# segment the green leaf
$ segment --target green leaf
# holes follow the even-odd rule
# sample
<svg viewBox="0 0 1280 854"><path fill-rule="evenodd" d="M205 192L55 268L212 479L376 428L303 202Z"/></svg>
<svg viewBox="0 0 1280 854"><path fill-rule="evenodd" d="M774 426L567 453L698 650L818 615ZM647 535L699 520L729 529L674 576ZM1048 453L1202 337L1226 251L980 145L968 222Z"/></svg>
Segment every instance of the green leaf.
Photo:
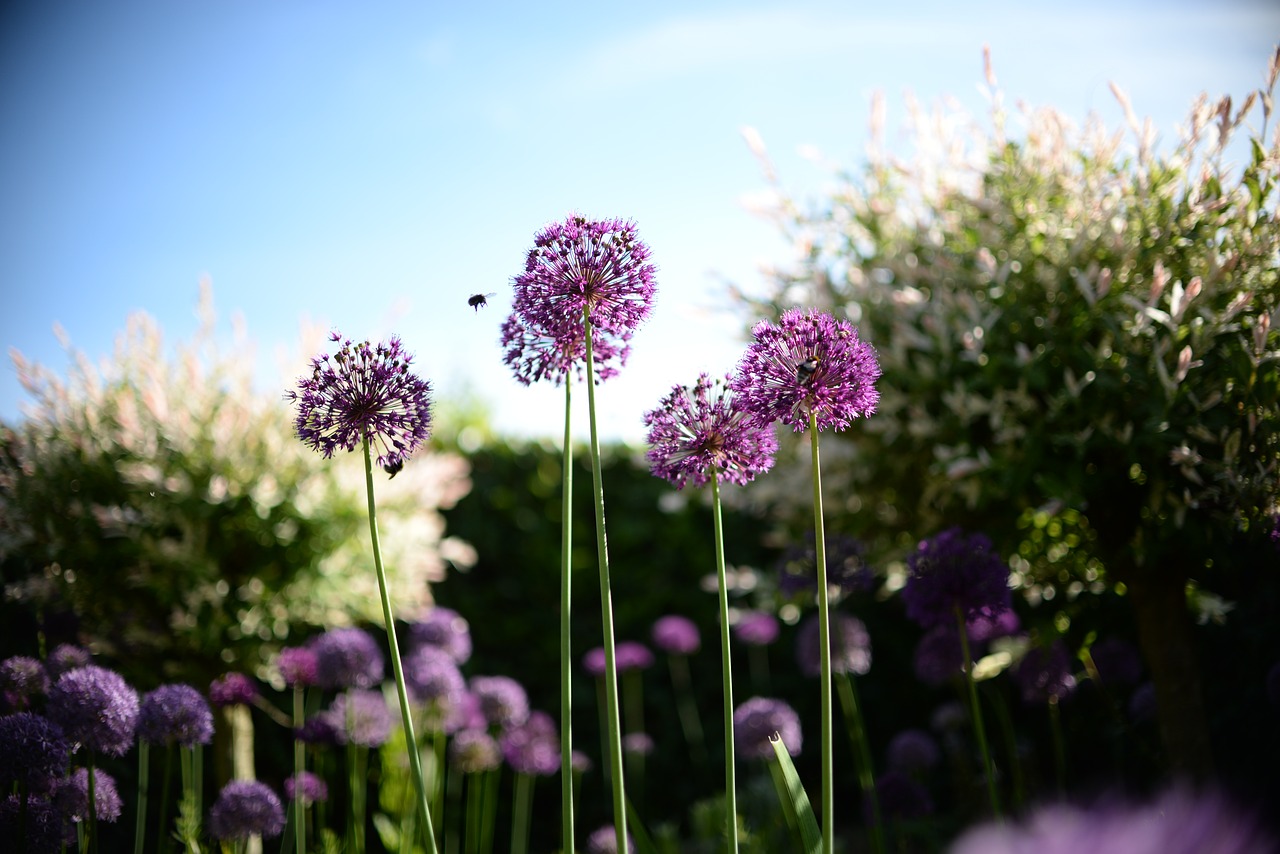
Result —
<svg viewBox="0 0 1280 854"><path fill-rule="evenodd" d="M659 854L658 850L640 819L637 811L629 798L625 798L625 804L627 819L627 829L636 847L636 854Z"/></svg>
<svg viewBox="0 0 1280 854"><path fill-rule="evenodd" d="M822 846L821 833L810 802L796 771L786 747L780 737L771 737L770 741L778 761L776 765L770 763L773 779L789 823L799 831L803 851L807 854L813 854L820 851Z"/></svg>

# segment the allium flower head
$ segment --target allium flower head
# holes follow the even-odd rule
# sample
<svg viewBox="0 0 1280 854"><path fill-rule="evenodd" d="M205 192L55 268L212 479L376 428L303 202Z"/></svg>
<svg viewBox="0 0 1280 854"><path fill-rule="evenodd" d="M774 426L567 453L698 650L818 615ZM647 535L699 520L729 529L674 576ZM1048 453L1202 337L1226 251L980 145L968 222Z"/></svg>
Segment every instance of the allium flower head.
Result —
<svg viewBox="0 0 1280 854"><path fill-rule="evenodd" d="M472 641L468 622L457 611L437 605L421 620L409 624L406 628L406 646L411 650L419 646L426 645L437 647L447 652L458 665L465 664L470 658L472 651Z"/></svg>
<svg viewBox="0 0 1280 854"><path fill-rule="evenodd" d="M297 739L307 744L318 746L333 746L341 743L339 736L342 727L340 723L336 728L330 717L327 709L306 720L301 727L295 729L294 734Z"/></svg>
<svg viewBox="0 0 1280 854"><path fill-rule="evenodd" d="M294 425L299 439L328 459L338 450L354 451L367 436L379 465L394 473L430 436L430 384L410 372L411 355L404 350L398 337L392 337L388 343L351 342L333 331L329 339L343 342L332 358L326 353L312 358L312 373L299 379L297 390L286 391L285 398L299 405Z"/></svg>
<svg viewBox="0 0 1280 854"><path fill-rule="evenodd" d="M207 827L212 836L219 840L241 840L257 835L267 838L272 838L280 835L285 825L284 811L279 798L267 785L257 781L238 780L227 783L221 791L216 801L209 811Z"/></svg>
<svg viewBox="0 0 1280 854"><path fill-rule="evenodd" d="M966 622L967 634L972 643L984 643L998 638L1007 637L1017 634L1021 629L1021 622L1015 611L1010 609L993 615L981 613L970 616Z"/></svg>
<svg viewBox="0 0 1280 854"><path fill-rule="evenodd" d="M688 618L678 615L667 615L658 619L652 627L651 636L655 645L670 655L689 655L700 650L700 634L696 625Z"/></svg>
<svg viewBox="0 0 1280 854"><path fill-rule="evenodd" d="M647 457L654 475L668 480L678 489L689 483L696 487L706 484L713 473L729 482L744 485L772 467L777 447L772 425L759 426L721 379L712 380L702 372L693 387L675 386L657 408L646 413L643 422L649 429Z"/></svg>
<svg viewBox="0 0 1280 854"><path fill-rule="evenodd" d="M385 743L390 736L393 723L392 714L382 693L375 690L352 689L338 695L325 714L336 735L338 742L342 744L349 743L364 747L378 747Z"/></svg>
<svg viewBox="0 0 1280 854"><path fill-rule="evenodd" d="M118 673L101 667L90 665L64 672L50 689L47 708L48 717L61 726L67 738L95 752L118 757L123 755L133 746L135 726L139 711L139 697Z"/></svg>
<svg viewBox="0 0 1280 854"><path fill-rule="evenodd" d="M8 790L12 783L17 782L34 791L46 791L50 782L65 773L71 752L71 745L66 739L60 726L44 716L28 712L19 712L0 717L0 790Z"/></svg>
<svg viewBox="0 0 1280 854"><path fill-rule="evenodd" d="M744 398L741 405L753 414L757 423L767 425L780 420L798 433L808 428L812 412L819 431L829 427L841 431L858 418L874 414L880 397L875 385L881 373L874 348L860 339L854 326L815 309L806 312L797 308L784 311L777 325L762 320L753 330L754 341L742 358L730 387Z"/></svg>
<svg viewBox="0 0 1280 854"><path fill-rule="evenodd" d="M210 744L214 730L212 712L204 697L193 687L183 684L162 685L147 694L142 699L137 725L137 734L139 738L155 744L177 744L188 747L198 744Z"/></svg>
<svg viewBox="0 0 1280 854"><path fill-rule="evenodd" d="M304 647L288 647L281 650L276 661L277 668L286 685L291 688L308 687L316 684L318 673L318 664L316 654L312 648Z"/></svg>
<svg viewBox="0 0 1280 854"><path fill-rule="evenodd" d="M235 705L250 705L260 696L256 685L251 678L240 672L229 672L211 682L209 690L210 703L219 708Z"/></svg>
<svg viewBox="0 0 1280 854"><path fill-rule="evenodd" d="M865 593L873 591L877 579L865 559L865 545L855 538L841 534L829 534L824 537L825 542L826 570L828 584L837 586L846 594ZM787 599L804 592L811 595L817 586L815 534L809 530L804 542L790 545L779 560L779 590Z"/></svg>
<svg viewBox="0 0 1280 854"><path fill-rule="evenodd" d="M561 323L559 328L544 328L527 324L513 313L501 326L501 345L504 351L504 363L511 368L517 380L525 386L545 380L560 386L571 373L580 380L585 374L586 347L580 319L577 323ZM625 364L630 352L630 345L612 340L603 330L592 327L592 353L596 377L601 381L619 374L619 367Z"/></svg>
<svg viewBox="0 0 1280 854"><path fill-rule="evenodd" d="M648 669L653 663L653 654L648 648L639 642L623 641L615 645L615 666L618 673L634 670ZM583 658L583 667L590 676L603 677L607 668L606 655L603 647L597 647L588 651Z"/></svg>
<svg viewBox="0 0 1280 854"><path fill-rule="evenodd" d="M482 729L464 729L454 735L449 744L449 762L462 773L477 773L497 768L502 763L502 752L496 740Z"/></svg>
<svg viewBox="0 0 1280 854"><path fill-rule="evenodd" d="M317 684L322 688L339 690L351 687L367 689L381 682L383 678L385 665L381 650L372 635L362 629L354 627L343 627L329 630L311 641L310 648L316 654L317 670Z"/></svg>
<svg viewBox="0 0 1280 854"><path fill-rule="evenodd" d="M54 794L54 801L73 822L87 821L89 805L88 778L89 769L81 767L59 783ZM94 769L94 800L96 816L99 820L114 822L120 817L122 810L122 801L113 777L100 769Z"/></svg>
<svg viewBox="0 0 1280 854"><path fill-rule="evenodd" d="M516 680L505 676L474 676L470 682L470 690L477 699L486 721L489 725L504 729L511 726L520 724L527 720L530 710L526 691Z"/></svg>
<svg viewBox="0 0 1280 854"><path fill-rule="evenodd" d="M485 729L489 723L481 707L480 699L474 692L464 689L447 711L443 720L443 730L447 735L468 729Z"/></svg>
<svg viewBox="0 0 1280 854"><path fill-rule="evenodd" d="M617 851L617 830L615 825L606 825L598 828L589 835L586 848L587 854L625 854ZM627 848L627 854L635 850L635 844L629 832L625 841Z"/></svg>
<svg viewBox="0 0 1280 854"><path fill-rule="evenodd" d="M293 801L300 787L301 797L304 806L319 802L324 802L328 800L328 790L326 782L312 772L303 771L299 774L292 775L284 781L284 790L287 800Z"/></svg>
<svg viewBox="0 0 1280 854"><path fill-rule="evenodd" d="M50 652L46 661L46 667L52 680L56 680L62 673L75 668L87 666L91 663L91 655L86 649L70 644L60 644Z"/></svg>
<svg viewBox="0 0 1280 854"><path fill-rule="evenodd" d="M742 756L767 759L774 756L774 749L769 740L776 735L780 736L790 755L795 756L799 754L802 746L802 737L798 715L791 706L782 700L762 697L753 697L740 705L733 713L735 752Z"/></svg>
<svg viewBox="0 0 1280 854"><path fill-rule="evenodd" d="M29 708L31 697L47 693L51 683L49 676L43 664L37 659L24 656L13 656L0 663L0 694L9 708L20 710Z"/></svg>
<svg viewBox="0 0 1280 854"><path fill-rule="evenodd" d="M645 732L633 732L623 735L621 740L623 752L630 755L648 755L652 753L656 746L653 738Z"/></svg>
<svg viewBox="0 0 1280 854"><path fill-rule="evenodd" d="M406 687L417 702L428 705L435 714L442 719L461 698L466 691L466 683L453 658L442 648L431 646L420 646L403 660L403 670Z"/></svg>
<svg viewBox="0 0 1280 854"><path fill-rule="evenodd" d="M1009 571L1005 562L996 552L990 540L983 534L966 535L958 528L951 528L921 542L907 560L909 572L902 594L907 616L925 628L956 621L956 608L967 621L977 615L994 616L1011 609L1012 598L1008 583Z"/></svg>
<svg viewBox="0 0 1280 854"><path fill-rule="evenodd" d="M560 767L560 745L555 721L544 712L534 710L523 724L508 729L502 736L500 742L503 755L509 765L518 773L542 776L554 774Z"/></svg>
<svg viewBox="0 0 1280 854"><path fill-rule="evenodd" d="M11 840L25 838L25 850L33 854L58 854L63 851L72 850L77 838L74 828L61 808L45 797L30 797L24 800L16 794L0 799L0 839Z"/></svg>
<svg viewBox="0 0 1280 854"><path fill-rule="evenodd" d="M871 653L869 633L862 621L848 614L830 613L829 638L831 650L831 669L833 673L847 673L862 675L869 671L871 664ZM820 675L820 628L818 615L814 614L802 624L796 635L796 659L801 672L807 676L814 677Z"/></svg>
<svg viewBox="0 0 1280 854"><path fill-rule="evenodd" d="M737 622L732 627L737 640L749 646L767 646L775 642L780 632L780 626L777 618L770 613L759 611L750 611L742 614Z"/></svg>
<svg viewBox="0 0 1280 854"><path fill-rule="evenodd" d="M1032 647L1013 669L1012 678L1019 685L1024 702L1034 704L1060 700L1071 695L1076 687L1076 681L1072 672L1072 657L1061 640L1055 640L1046 647Z"/></svg>

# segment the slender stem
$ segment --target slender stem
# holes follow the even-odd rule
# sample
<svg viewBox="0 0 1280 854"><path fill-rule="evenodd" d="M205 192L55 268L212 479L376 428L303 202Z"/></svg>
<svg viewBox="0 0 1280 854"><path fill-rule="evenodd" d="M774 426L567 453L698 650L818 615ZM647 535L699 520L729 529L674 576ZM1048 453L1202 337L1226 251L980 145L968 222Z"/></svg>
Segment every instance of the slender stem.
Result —
<svg viewBox="0 0 1280 854"><path fill-rule="evenodd" d="M86 824L89 829L91 850L94 854L98 854L99 846L96 803L95 768L93 751L89 750L86 754L87 782L87 792L88 796Z"/></svg>
<svg viewBox="0 0 1280 854"><path fill-rule="evenodd" d="M369 520L373 554L394 676L402 715L402 719L412 772L419 797L418 807L422 814L424 838L428 854L436 854L437 850L434 830L428 803L428 796L415 734L392 612L385 571L381 554L374 497L372 459L369 437L366 433L363 442Z"/></svg>
<svg viewBox="0 0 1280 854"><path fill-rule="evenodd" d="M529 833L529 827L532 799L532 776L528 774L517 772L515 778L511 848L512 854L524 854L528 851Z"/></svg>
<svg viewBox="0 0 1280 854"><path fill-rule="evenodd" d="M140 739L138 743L138 799L135 828L134 854L143 854L145 839L145 826L149 788L149 753L150 743L145 739Z"/></svg>
<svg viewBox="0 0 1280 854"><path fill-rule="evenodd" d="M824 854L832 854L834 843L833 722L829 602L819 452L819 437L815 410L810 406L809 429L811 437L811 450L815 531L815 560L816 564L820 655L820 700L822 757L821 782L822 842Z"/></svg>
<svg viewBox="0 0 1280 854"><path fill-rule="evenodd" d="M672 654L667 657L677 704L677 708L683 731L698 763L706 763L706 745L692 689L692 682L687 655Z"/></svg>
<svg viewBox="0 0 1280 854"><path fill-rule="evenodd" d="M864 720L862 715L854 675L841 670L837 675L836 683L858 760L858 773L860 786L870 807L872 820L871 833L873 848L881 854L887 849L879 800L874 781L873 762Z"/></svg>
<svg viewBox="0 0 1280 854"><path fill-rule="evenodd" d="M170 834L166 832L167 816L169 805L169 795L171 787L174 747L171 741L166 745L162 778L160 807L157 819L156 836L158 847L158 851L163 852L169 849Z"/></svg>
<svg viewBox="0 0 1280 854"><path fill-rule="evenodd" d="M601 596L604 647L606 658L606 670L605 675L609 738L609 764L613 772L611 777L617 850L627 851L626 806L623 771L613 617L605 525L604 502L600 453L595 404L595 377L592 342L592 329L588 310L584 307L584 315L590 443L595 503L596 533Z"/></svg>
<svg viewBox="0 0 1280 854"><path fill-rule="evenodd" d="M302 779L305 768L305 746L302 740L295 735L294 744L294 757L295 787L294 802L295 824L295 849L298 854L306 854L305 834L305 813L303 803L304 789ZM293 688L293 726L296 732L305 724L304 697L304 689L300 683Z"/></svg>
<svg viewBox="0 0 1280 854"><path fill-rule="evenodd" d="M965 618L957 604L955 610L962 651L962 661L970 700L972 720L978 745L983 758L989 798L994 817L999 821L1002 817L995 776L995 770L988 745L976 685L972 671L972 662Z"/></svg>
<svg viewBox="0 0 1280 854"><path fill-rule="evenodd" d="M561 523L561 622L560 629L561 665L561 777L562 809L562 849L565 854L574 854L574 794L570 769L572 765L572 698L571 619L572 515L572 471L573 455L571 431L571 395L572 383L566 375L565 388L565 414L564 423Z"/></svg>
<svg viewBox="0 0 1280 854"><path fill-rule="evenodd" d="M733 716L734 711L731 660L730 633L721 505L717 470L711 472L712 503L719 604L719 622L722 658L722 683L724 728L726 821L725 832L728 853L735 854L738 850L735 748Z"/></svg>

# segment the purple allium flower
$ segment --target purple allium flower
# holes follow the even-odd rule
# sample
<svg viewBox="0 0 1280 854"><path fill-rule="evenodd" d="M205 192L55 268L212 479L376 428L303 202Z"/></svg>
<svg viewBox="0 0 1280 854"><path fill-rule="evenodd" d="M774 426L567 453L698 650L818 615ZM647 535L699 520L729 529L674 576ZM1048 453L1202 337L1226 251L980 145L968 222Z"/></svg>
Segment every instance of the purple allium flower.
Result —
<svg viewBox="0 0 1280 854"><path fill-rule="evenodd" d="M336 696L326 714L340 744L350 743L364 747L378 747L389 739L393 723L392 714L382 693L375 690L351 689Z"/></svg>
<svg viewBox="0 0 1280 854"><path fill-rule="evenodd" d="M13 656L0 663L0 692L9 708L19 710L28 709L31 697L47 693L51 684L49 676L41 662L34 658L23 656Z"/></svg>
<svg viewBox="0 0 1280 854"><path fill-rule="evenodd" d="M604 676L607 670L607 662L606 653L603 647L595 647L587 652L583 657L582 663L585 671L591 676L600 678Z"/></svg>
<svg viewBox="0 0 1280 854"><path fill-rule="evenodd" d="M501 330L501 345L504 350L504 363L511 367L518 381L526 386L545 379L559 386L572 371L580 380L584 375L585 345L581 322L563 325L561 329L546 329L528 325L513 313L503 324ZM597 378L603 381L619 374L618 365L624 365L630 351L629 345L614 342L603 331L593 327L592 334L593 361Z"/></svg>
<svg viewBox="0 0 1280 854"><path fill-rule="evenodd" d="M824 536L828 585L836 585L846 594L871 592L876 586L876 577L865 561L865 546L855 538L841 534L831 534ZM816 553L814 532L808 531L804 544L794 544L788 547L778 562L780 593L789 599L801 593L810 593L816 589Z"/></svg>
<svg viewBox="0 0 1280 854"><path fill-rule="evenodd" d="M341 723L336 729L333 722L330 718L328 711L323 711L306 720L301 727L295 730L294 734L297 739L307 744L318 746L332 746L340 744L339 735L341 728Z"/></svg>
<svg viewBox="0 0 1280 854"><path fill-rule="evenodd" d="M88 778L89 769L81 767L74 770L70 776L60 781L54 794L54 801L73 822L87 821L89 807ZM122 803L114 778L100 769L94 769L94 800L96 816L99 820L114 822L120 817L122 810Z"/></svg>
<svg viewBox="0 0 1280 854"><path fill-rule="evenodd" d="M502 761L502 752L496 740L482 729L464 729L455 734L449 744L449 760L452 765L463 773L478 773L498 768Z"/></svg>
<svg viewBox="0 0 1280 854"><path fill-rule="evenodd" d="M285 827L284 811L280 799L267 785L257 781L236 780L226 783L209 812L207 827L212 836L219 840L241 840L257 835L267 838L279 836Z"/></svg>
<svg viewBox="0 0 1280 854"><path fill-rule="evenodd" d="M857 418L873 415L880 398L874 384L881 374L874 348L859 339L857 330L848 322L836 320L831 315L813 310L806 312L797 308L784 311L777 325L763 320L752 329L755 342L748 347L729 386L743 397L742 406L752 412L758 424L767 425L779 420L797 432L808 430L811 412L820 431L829 427L841 431Z"/></svg>
<svg viewBox="0 0 1280 854"><path fill-rule="evenodd" d="M500 742L503 755L507 762L516 772L531 775L552 775L560 769L560 745L555 721L545 712L532 711L525 723L508 729L502 736Z"/></svg>
<svg viewBox="0 0 1280 854"><path fill-rule="evenodd" d="M829 628L829 640L831 651L831 669L833 673L867 674L871 665L871 653L869 633L862 621L850 615L839 613L831 613ZM796 636L796 661L802 673L811 677L818 676L821 671L819 625L818 614L813 614L801 625Z"/></svg>
<svg viewBox="0 0 1280 854"><path fill-rule="evenodd" d="M60 644L51 651L46 660L46 666L51 680L55 680L68 670L88 666L91 662L91 655L86 649L70 644Z"/></svg>
<svg viewBox="0 0 1280 854"><path fill-rule="evenodd" d="M952 626L941 624L929 630L920 640L915 651L913 661L915 675L920 682L934 687L946 684L955 678L963 675L964 662L963 651L957 628Z"/></svg>
<svg viewBox="0 0 1280 854"><path fill-rule="evenodd" d="M139 710L138 694L119 674L102 667L91 665L64 672L50 689L47 708L48 717L61 726L68 740L84 745L90 751L118 757L124 755L134 744L134 732Z"/></svg>
<svg viewBox="0 0 1280 854"><path fill-rule="evenodd" d="M1128 713L1131 720L1135 722L1145 722L1155 720L1158 711L1156 691L1154 682L1148 681L1137 687L1129 698Z"/></svg>
<svg viewBox="0 0 1280 854"><path fill-rule="evenodd" d="M1020 687L1024 703L1039 704L1052 701L1056 702L1069 696L1075 691L1076 681L1072 672L1072 658L1065 645L1060 639L1056 639L1046 647L1033 647L1013 669L1012 677Z"/></svg>
<svg viewBox="0 0 1280 854"><path fill-rule="evenodd" d="M668 480L678 489L689 483L696 487L706 484L712 475L743 486L772 467L777 446L772 424L762 426L753 423L750 414L738 404L738 398L720 378L713 381L703 372L692 387L676 385L657 408L646 413L642 421L649 429L647 440L650 446L647 457L654 475Z"/></svg>
<svg viewBox="0 0 1280 854"><path fill-rule="evenodd" d="M650 755L654 750L656 745L652 737L642 732L634 732L623 735L621 740L623 753L638 755Z"/></svg>
<svg viewBox="0 0 1280 854"><path fill-rule="evenodd" d="M212 713L203 696L193 687L183 684L172 684L158 687L144 696L141 703L137 726L137 737L156 744L175 743L187 747L211 742L214 728Z"/></svg>
<svg viewBox="0 0 1280 854"><path fill-rule="evenodd" d="M689 655L698 651L701 643L700 634L696 625L690 619L677 615L668 615L660 618L652 625L651 636L654 644L669 655Z"/></svg>
<svg viewBox="0 0 1280 854"><path fill-rule="evenodd" d="M929 733L920 729L907 729L899 732L890 741L887 748L887 769L908 774L913 774L929 770L937 765L940 759L940 750L937 743Z"/></svg>
<svg viewBox="0 0 1280 854"><path fill-rule="evenodd" d="M255 702L259 696L258 688L252 679L243 673L235 672L229 672L215 679L209 687L209 698L212 705L219 708L235 705L249 705Z"/></svg>
<svg viewBox="0 0 1280 854"><path fill-rule="evenodd" d="M385 663L382 652L372 635L356 626L332 629L314 638L309 645L316 656L317 670L317 683L321 688L339 690L350 688L369 689L383 680Z"/></svg>
<svg viewBox="0 0 1280 854"><path fill-rule="evenodd" d="M11 783L18 782L33 791L46 791L51 781L65 774L72 748L59 725L44 716L28 712L19 712L0 717L0 790L8 789Z"/></svg>
<svg viewBox="0 0 1280 854"><path fill-rule="evenodd" d="M470 682L470 690L477 699L485 720L489 725L504 729L510 726L522 724L529 716L529 705L526 691L516 680L505 676L474 676Z"/></svg>
<svg viewBox="0 0 1280 854"><path fill-rule="evenodd" d="M990 540L983 534L966 535L958 528L952 528L921 542L907 561L909 572L902 596L907 616L926 629L945 623L955 625L957 608L966 621L978 615L994 616L1010 609L1012 600L1008 583L1009 571L1005 562L996 552Z"/></svg>
<svg viewBox="0 0 1280 854"><path fill-rule="evenodd" d="M447 735L466 729L484 729L488 727L488 722L482 709L480 699L474 692L464 689L448 710L443 722L443 730Z"/></svg>
<svg viewBox="0 0 1280 854"><path fill-rule="evenodd" d="M992 615L979 613L967 618L966 625L968 636L972 643L985 643L998 638L1007 637L1017 634L1021 629L1021 622L1016 613L1011 609Z"/></svg>
<svg viewBox="0 0 1280 854"><path fill-rule="evenodd" d="M734 634L738 641L749 646L768 646L775 642L780 632L780 626L776 617L770 613L758 611L743 612L733 627Z"/></svg>
<svg viewBox="0 0 1280 854"><path fill-rule="evenodd" d="M617 844L617 827L611 824L600 827L591 833L588 838L586 849L587 854L619 854ZM631 835L627 834L626 840L627 854L635 850L635 843Z"/></svg>
<svg viewBox="0 0 1280 854"><path fill-rule="evenodd" d="M466 691L466 683L453 658L442 648L431 646L420 646L403 660L403 670L406 686L415 701L428 707L441 724L452 708L459 702Z"/></svg>
<svg viewBox="0 0 1280 854"><path fill-rule="evenodd" d="M623 641L616 644L615 655L615 665L619 674L631 670L640 670L647 669L653 664L654 658L652 652L643 644L633 641Z"/></svg>
<svg viewBox="0 0 1280 854"><path fill-rule="evenodd" d="M1257 854L1276 851L1277 841L1257 817L1239 808L1215 791L1197 792L1181 786L1166 791L1149 804L1134 806L1109 799L1092 808L1064 805L1044 806L1019 823L985 824L966 831L952 846L949 854L1077 854L1082 851L1097 854Z"/></svg>
<svg viewBox="0 0 1280 854"><path fill-rule="evenodd" d="M293 802L301 781L301 797L304 807L317 802L324 802L328 800L328 788L326 782L312 772L302 771L300 775L296 774L285 779L284 786L286 800Z"/></svg>
<svg viewBox="0 0 1280 854"><path fill-rule="evenodd" d="M1122 686L1133 685L1139 682L1142 676L1142 662L1140 654L1135 646L1122 638L1115 636L1096 641L1090 648L1089 653L1097 672L1098 677L1105 686Z"/></svg>
<svg viewBox="0 0 1280 854"><path fill-rule="evenodd" d="M444 649L458 665L468 662L472 652L472 642L468 622L457 612L452 609L436 606L422 620L408 624L406 631L406 645L410 651L419 646L427 645Z"/></svg>
<svg viewBox="0 0 1280 854"><path fill-rule="evenodd" d="M393 336L388 343L353 342L332 331L329 340L343 343L331 360L327 353L312 358L312 374L298 379L298 390L287 391L284 398L299 405L295 421L296 434L305 444L329 458L338 450L353 451L367 438L376 453L376 462L393 474L430 437L430 384L410 372L411 355L402 348L400 338Z"/></svg>
<svg viewBox="0 0 1280 854"><path fill-rule="evenodd" d="M291 688L305 688L316 684L318 676L318 660L314 650L309 647L290 647L282 649L277 658L276 665L286 685Z"/></svg>
<svg viewBox="0 0 1280 854"><path fill-rule="evenodd" d="M0 839L11 840L25 839L25 851L29 854L55 854L67 850L72 850L76 839L74 827L64 812L49 799L42 797L29 797L24 805L19 795L11 795L0 800Z"/></svg>
<svg viewBox="0 0 1280 854"><path fill-rule="evenodd" d="M571 768L574 773L584 774L594 769L594 764L588 755L579 750L571 750Z"/></svg>
<svg viewBox="0 0 1280 854"><path fill-rule="evenodd" d="M802 746L802 736L799 718L794 709L781 699L754 697L739 705L733 714L735 752L742 756L767 759L774 756L774 749L769 740L776 735L780 736L789 754L793 756L798 755Z"/></svg>
<svg viewBox="0 0 1280 854"><path fill-rule="evenodd" d="M909 820L927 817L934 812L934 804L927 788L921 783L907 774L896 770L888 770L875 781L875 787L882 817L892 820ZM864 801L864 815L869 822L872 818L869 801Z"/></svg>

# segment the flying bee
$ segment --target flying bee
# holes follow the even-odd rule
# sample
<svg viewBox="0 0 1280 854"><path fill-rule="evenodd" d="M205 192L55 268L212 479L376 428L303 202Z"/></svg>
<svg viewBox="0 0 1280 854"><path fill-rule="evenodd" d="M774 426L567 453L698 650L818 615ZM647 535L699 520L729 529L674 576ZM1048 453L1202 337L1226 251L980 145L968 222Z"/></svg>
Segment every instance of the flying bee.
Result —
<svg viewBox="0 0 1280 854"><path fill-rule="evenodd" d="M795 368L796 370L797 380L801 383L807 383L812 379L818 368L821 361L817 358L811 356L805 360L796 364Z"/></svg>
<svg viewBox="0 0 1280 854"><path fill-rule="evenodd" d="M474 294L470 296L467 302L468 306L472 307L477 312L482 307L487 305L488 298L496 296L496 292L492 292L485 294Z"/></svg>
<svg viewBox="0 0 1280 854"><path fill-rule="evenodd" d="M404 458L397 458L391 462L386 463L383 467L385 472L389 475L389 479L393 479L404 467Z"/></svg>

